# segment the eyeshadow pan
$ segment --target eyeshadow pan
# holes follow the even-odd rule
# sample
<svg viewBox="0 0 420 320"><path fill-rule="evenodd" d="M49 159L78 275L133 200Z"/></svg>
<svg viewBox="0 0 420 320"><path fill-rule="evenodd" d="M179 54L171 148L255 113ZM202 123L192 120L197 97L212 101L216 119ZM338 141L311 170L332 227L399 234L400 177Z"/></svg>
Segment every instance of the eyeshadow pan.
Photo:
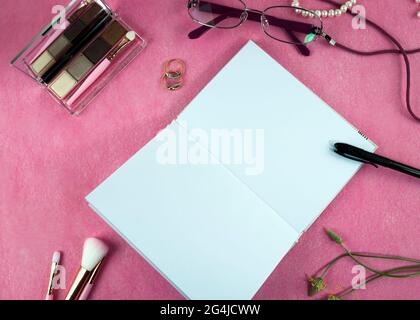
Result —
<svg viewBox="0 0 420 320"><path fill-rule="evenodd" d="M68 72L64 71L53 83L50 87L53 92L61 99L65 97L72 89L77 82Z"/></svg>
<svg viewBox="0 0 420 320"><path fill-rule="evenodd" d="M48 51L53 57L57 58L67 49L71 46L71 44L69 40L65 37L63 36L61 36L58 38L49 46Z"/></svg>
<svg viewBox="0 0 420 320"><path fill-rule="evenodd" d="M83 55L79 55L70 65L67 70L74 78L78 81L85 76L86 73L93 67L93 63L87 58Z"/></svg>
<svg viewBox="0 0 420 320"><path fill-rule="evenodd" d="M102 11L104 11L104 10L100 5L95 2L83 13L79 19L85 24L88 25L95 20Z"/></svg>
<svg viewBox="0 0 420 320"><path fill-rule="evenodd" d="M71 42L73 42L82 32L86 27L86 26L82 21L78 20L77 20L68 27L64 32L64 36Z"/></svg>
<svg viewBox="0 0 420 320"><path fill-rule="evenodd" d="M101 59L105 57L105 56L112 47L111 45L110 45L105 41L101 38L97 38L92 44L90 44L88 48L84 51L84 55L94 64L98 63Z"/></svg>
<svg viewBox="0 0 420 320"><path fill-rule="evenodd" d="M44 69L51 64L55 62L55 60L53 56L47 51L44 51L31 65L32 70L38 75L41 74Z"/></svg>
<svg viewBox="0 0 420 320"><path fill-rule="evenodd" d="M115 21L114 20L111 24L103 34L101 37L109 44L113 46L128 32L127 29L122 26L119 22Z"/></svg>

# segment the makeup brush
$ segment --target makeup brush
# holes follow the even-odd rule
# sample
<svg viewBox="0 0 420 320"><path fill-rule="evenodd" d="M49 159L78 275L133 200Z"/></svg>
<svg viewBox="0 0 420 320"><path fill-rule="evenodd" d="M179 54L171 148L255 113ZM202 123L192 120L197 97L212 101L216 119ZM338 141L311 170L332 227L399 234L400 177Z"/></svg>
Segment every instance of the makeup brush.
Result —
<svg viewBox="0 0 420 320"><path fill-rule="evenodd" d="M92 273L91 277L90 277L86 286L79 298L79 300L87 300L88 296L89 296L99 272L102 268L103 262L105 260L101 260L99 263L95 268Z"/></svg>
<svg viewBox="0 0 420 320"><path fill-rule="evenodd" d="M108 55L95 69L85 80L82 85L78 88L68 100L67 103L68 105L72 105L102 74L108 69L112 62L131 42L135 40L137 34L133 31L128 31L125 36L120 42L115 49L111 51Z"/></svg>
<svg viewBox="0 0 420 320"><path fill-rule="evenodd" d="M99 239L94 238L90 238L85 241L83 251L81 266L79 271L66 297L66 300L78 300L84 290L85 289L95 270L98 265L106 255L109 249L107 245Z"/></svg>
<svg viewBox="0 0 420 320"><path fill-rule="evenodd" d="M45 300L53 300L54 296L53 295L53 283L54 277L57 271L57 268L60 262L61 255L60 252L56 251L53 255L52 260L50 275L49 279L48 290L46 295Z"/></svg>

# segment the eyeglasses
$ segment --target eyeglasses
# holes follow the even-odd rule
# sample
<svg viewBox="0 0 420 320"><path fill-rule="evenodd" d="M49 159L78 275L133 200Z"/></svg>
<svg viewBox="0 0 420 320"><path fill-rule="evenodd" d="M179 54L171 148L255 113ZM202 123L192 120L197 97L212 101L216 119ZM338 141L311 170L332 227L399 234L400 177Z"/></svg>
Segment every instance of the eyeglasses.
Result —
<svg viewBox="0 0 420 320"><path fill-rule="evenodd" d="M197 38L210 28L231 29L239 27L247 20L261 22L263 32L268 36L273 39L281 42L298 46L299 51L304 55L309 55L309 50L304 46L314 41L319 36L326 39L332 46L336 42L324 32L322 19L314 12L306 9L293 6L275 6L269 7L262 11L250 8L241 0L218 0L217 3L207 0L188 0L187 6L190 17L196 22L203 26L190 33L190 38ZM307 17L312 18L310 23L308 23Z"/></svg>
<svg viewBox="0 0 420 320"><path fill-rule="evenodd" d="M420 122L420 117L411 106L410 98L411 88L411 71L409 55L420 54L420 48L408 50L403 47L394 37L383 28L371 20L365 17L366 23L376 30L394 45L397 49L389 49L369 51L364 51L351 48L343 44L337 42L323 30L323 23L321 18L314 12L303 8L292 6L274 6L267 8L264 11L248 8L243 0L218 0L217 4L210 0L188 0L187 5L189 14L193 20L202 25L188 34L191 39L196 39L212 28L231 29L238 27L248 20L252 21L261 22L263 32L272 39L282 42L295 45L302 55L308 56L310 52L306 45L320 37L325 39L332 46L352 54L363 56L374 56L386 54L401 55L404 59L406 74L406 85L405 104L408 112L416 121ZM330 4L339 7L339 3L333 0L324 0ZM355 16L355 13L347 11L347 14ZM314 23L308 23L308 18Z"/></svg>

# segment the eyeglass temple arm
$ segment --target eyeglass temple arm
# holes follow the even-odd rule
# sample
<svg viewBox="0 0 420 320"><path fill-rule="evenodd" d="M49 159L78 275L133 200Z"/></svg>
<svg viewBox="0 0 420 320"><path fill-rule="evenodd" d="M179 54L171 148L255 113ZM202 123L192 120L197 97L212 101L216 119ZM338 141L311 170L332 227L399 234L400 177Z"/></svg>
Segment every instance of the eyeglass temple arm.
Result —
<svg viewBox="0 0 420 320"><path fill-rule="evenodd" d="M201 26L195 29L188 34L188 37L191 39L197 39L199 38L212 28L208 26L204 25L201 25ZM225 14L222 14L211 20L206 23L209 25L213 25L215 26L224 20L229 17L229 16Z"/></svg>
<svg viewBox="0 0 420 320"><path fill-rule="evenodd" d="M296 42L296 46L300 53L305 56L310 56L310 51L297 37L290 29L286 28L285 27L285 31L288 35L292 42ZM188 35L190 39L196 39L200 37L212 28L204 25L192 30ZM216 25L224 20L230 16L226 14L221 14L221 15L210 21L206 24ZM258 22L260 19L259 15L251 12L248 17L249 20ZM277 25L276 22L277 18L272 17L272 24ZM310 25L305 24L305 28ZM283 27L282 23L279 27ZM312 29L312 24L311 27Z"/></svg>
<svg viewBox="0 0 420 320"><path fill-rule="evenodd" d="M295 46L301 54L305 56L309 56L310 55L310 51L296 36L293 32L289 30L285 30L291 41L296 42ZM188 36L191 39L197 39L199 38L212 28L204 25L202 25L189 33ZM216 22L217 18L209 22L209 24L216 24L220 22ZM218 16L221 17L223 16Z"/></svg>

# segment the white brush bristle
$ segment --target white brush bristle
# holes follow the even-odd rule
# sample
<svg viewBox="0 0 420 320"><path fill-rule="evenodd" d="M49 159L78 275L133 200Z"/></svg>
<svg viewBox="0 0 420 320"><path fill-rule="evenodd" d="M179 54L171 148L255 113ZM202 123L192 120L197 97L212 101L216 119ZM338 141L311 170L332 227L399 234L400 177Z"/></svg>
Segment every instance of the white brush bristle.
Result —
<svg viewBox="0 0 420 320"><path fill-rule="evenodd" d="M54 252L52 260L53 263L59 264L61 256L61 253L57 251L55 252Z"/></svg>
<svg viewBox="0 0 420 320"><path fill-rule="evenodd" d="M89 238L85 241L83 251L82 262L81 267L91 272L96 266L107 254L109 249L107 245L102 241L98 239L94 238Z"/></svg>
<svg viewBox="0 0 420 320"><path fill-rule="evenodd" d="M126 34L126 38L130 41L133 41L135 38L136 37L136 33L134 31L130 31Z"/></svg>

